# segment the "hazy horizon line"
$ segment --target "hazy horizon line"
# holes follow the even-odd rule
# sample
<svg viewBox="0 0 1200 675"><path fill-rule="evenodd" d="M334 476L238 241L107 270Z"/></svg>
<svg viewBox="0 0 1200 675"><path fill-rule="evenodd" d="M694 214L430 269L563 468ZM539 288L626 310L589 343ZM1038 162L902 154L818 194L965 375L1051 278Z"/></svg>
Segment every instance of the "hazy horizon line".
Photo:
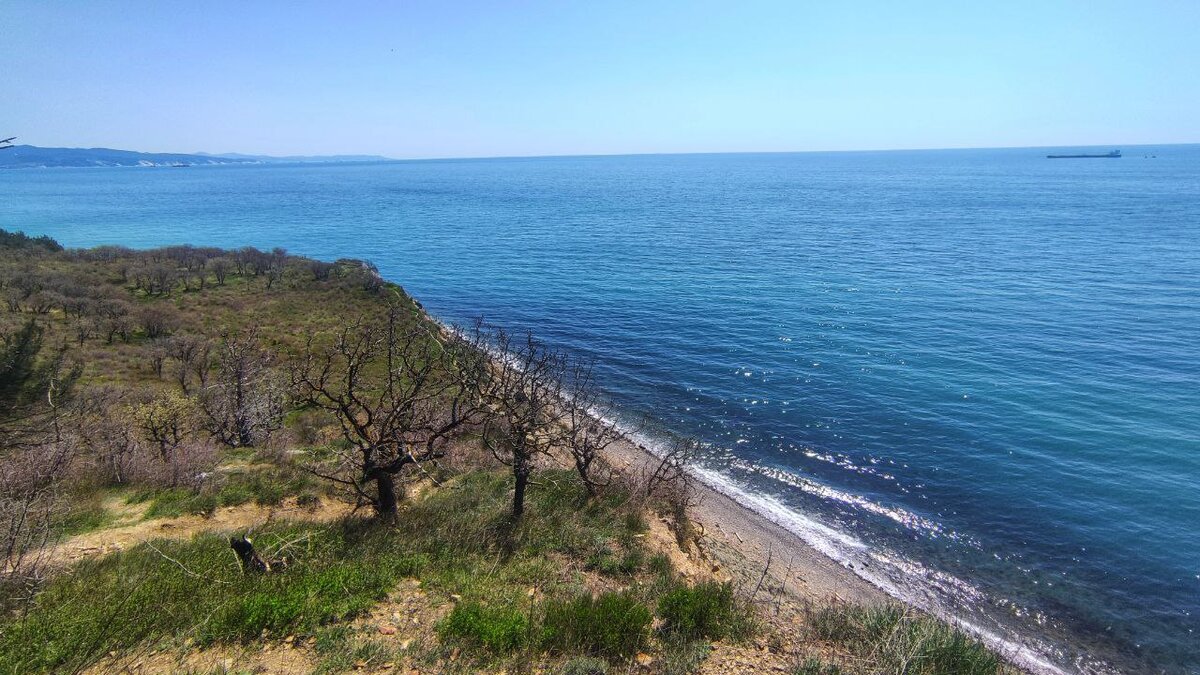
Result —
<svg viewBox="0 0 1200 675"><path fill-rule="evenodd" d="M581 153L474 155L418 157L393 157L368 151L309 154L291 152L284 154L273 154L269 152L248 152L242 151L214 152L203 150L190 151L134 150L104 146L43 146L28 144L18 144L45 149L82 150L107 150L153 154L204 155L217 157L233 155L269 157L280 159L291 157L318 157L363 156L379 157L381 161L405 162L480 160L579 158L715 155L828 154L954 151L979 150L1036 150L1062 148L1110 148L1114 149L1148 147L1200 145L1200 141L1116 144L1097 143L1062 145L968 146L802 150L739 150L659 152L603 152Z"/></svg>

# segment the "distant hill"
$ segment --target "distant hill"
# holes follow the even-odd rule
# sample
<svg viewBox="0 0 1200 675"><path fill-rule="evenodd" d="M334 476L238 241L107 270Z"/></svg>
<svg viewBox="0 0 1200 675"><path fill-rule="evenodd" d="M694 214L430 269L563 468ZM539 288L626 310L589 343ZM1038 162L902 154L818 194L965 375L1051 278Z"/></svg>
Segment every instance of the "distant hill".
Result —
<svg viewBox="0 0 1200 675"><path fill-rule="evenodd" d="M161 167L207 165L267 163L382 161L385 157L351 155L322 157L314 156L282 157L230 154L219 155L203 153L186 154L172 153L150 153L102 148L46 148L27 145L18 145L0 152L0 168L103 167Z"/></svg>
<svg viewBox="0 0 1200 675"><path fill-rule="evenodd" d="M149 153L102 148L45 148L27 145L18 145L0 152L0 168L94 167L113 167L158 166L247 163L251 160L204 156L191 154Z"/></svg>

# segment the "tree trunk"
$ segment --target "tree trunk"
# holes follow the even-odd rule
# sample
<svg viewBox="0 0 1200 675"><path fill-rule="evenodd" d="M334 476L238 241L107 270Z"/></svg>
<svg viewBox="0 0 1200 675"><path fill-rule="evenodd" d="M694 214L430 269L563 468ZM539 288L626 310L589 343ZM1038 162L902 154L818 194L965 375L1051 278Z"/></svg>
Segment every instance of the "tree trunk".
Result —
<svg viewBox="0 0 1200 675"><path fill-rule="evenodd" d="M255 441L252 431L252 427L249 417L247 397L248 381L248 374L243 364L239 363L235 366L236 370L235 375L234 408L233 412L236 431L236 440L239 447L252 447Z"/></svg>
<svg viewBox="0 0 1200 675"><path fill-rule="evenodd" d="M374 478L377 486L377 495L376 512L379 517L386 520L394 520L398 512L398 501L394 477L391 473L381 470L376 470Z"/></svg>
<svg viewBox="0 0 1200 675"><path fill-rule="evenodd" d="M576 463L577 472L581 479L587 492L589 500L595 499L597 495L597 491L595 483L592 478L590 468L591 460L578 460L577 458Z"/></svg>
<svg viewBox="0 0 1200 675"><path fill-rule="evenodd" d="M525 494L530 471L525 461L517 460L513 465L515 484L512 514L512 518L515 522L520 519L523 513L524 509Z"/></svg>

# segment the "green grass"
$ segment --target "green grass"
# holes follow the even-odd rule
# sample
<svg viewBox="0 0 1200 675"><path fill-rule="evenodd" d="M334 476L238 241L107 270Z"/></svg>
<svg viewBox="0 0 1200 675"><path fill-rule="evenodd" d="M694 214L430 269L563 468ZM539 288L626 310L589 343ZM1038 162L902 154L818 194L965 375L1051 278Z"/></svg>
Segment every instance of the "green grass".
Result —
<svg viewBox="0 0 1200 675"><path fill-rule="evenodd" d="M72 670L111 650L123 651L145 642L190 638L200 645L257 638L264 632L308 632L327 622L361 612L386 595L399 578L418 572L420 562L410 557L381 555L377 540L388 538L389 532L343 526L320 527L286 527L259 534L255 543L266 552L291 542L284 549L296 562L283 574L242 576L225 537L206 535L189 542L157 542L161 554L147 545L78 565L71 574L58 576L38 595L26 616L4 624L0 633L0 672L13 673Z"/></svg>
<svg viewBox="0 0 1200 675"><path fill-rule="evenodd" d="M147 519L180 517L186 515L209 515L219 507L237 506L251 502L264 506L278 506L289 496L296 496L308 505L320 500L317 494L318 487L311 477L286 467L270 467L247 471L243 470L232 471L218 479L216 483L199 490L181 487L175 488L146 488L135 491L128 498L129 503L151 503L143 517Z"/></svg>
<svg viewBox="0 0 1200 675"><path fill-rule="evenodd" d="M89 493L81 493L73 495L67 508L53 522L54 531L63 536L74 536L101 529L113 521L112 515L104 507L102 501L103 491L95 490Z"/></svg>
<svg viewBox="0 0 1200 675"><path fill-rule="evenodd" d="M189 515L210 516L219 506L231 504L222 503L219 494L209 490L196 490L189 488L180 487L161 489L146 489L135 493L130 499L130 503L151 502L144 515L144 519L173 518Z"/></svg>
<svg viewBox="0 0 1200 675"><path fill-rule="evenodd" d="M717 640L727 638L738 640L745 639L754 633L756 629L752 609L744 600L736 596L733 586L728 583L704 582L693 586L678 586L662 597L658 605L658 614L663 619L663 632L674 639L686 641L705 639Z"/></svg>
<svg viewBox="0 0 1200 675"><path fill-rule="evenodd" d="M625 576L632 576L642 569L645 563L645 554L639 547L615 549L609 540L602 540L597 542L595 552L587 558L587 568L608 576L620 577Z"/></svg>
<svg viewBox="0 0 1200 675"><path fill-rule="evenodd" d="M561 581L561 564L552 559L556 554L584 558L597 538L619 539L630 535L620 496L583 507L583 489L565 472L548 472L530 495L530 505L521 524L513 529L507 517L510 484L505 473L477 472L460 477L422 501L406 505L396 526L382 527L354 521L324 525L274 526L256 534L256 545L271 557L281 544L291 542L282 553L295 562L282 574L242 577L225 536L205 535L188 542L156 542L165 557L146 545L80 565L51 581L36 599L25 618L0 627L0 672L35 672L68 669L111 651L129 649L139 644L190 637L198 644L252 640L264 631L306 634L329 622L363 611L386 595L403 576L419 576L431 592L461 595L466 603L481 603L497 611L529 613L528 589L535 586L567 598L582 590L574 581ZM199 495L185 490L167 490L133 496L152 501L151 509L159 514L188 512L217 502L216 495Z"/></svg>
<svg viewBox="0 0 1200 675"><path fill-rule="evenodd" d="M435 586L465 598L494 602L498 593L515 601L525 598L528 586L554 582L561 568L552 558L557 555L583 560L593 553L597 539L633 539L624 515L624 496L617 495L585 505L585 492L567 471L548 471L538 477L539 485L531 491L526 515L515 528L507 515L511 486L507 473L482 471L463 475L426 499L410 505L400 514L396 535L437 562L427 580Z"/></svg>
<svg viewBox="0 0 1200 675"><path fill-rule="evenodd" d="M130 495L127 502L132 504L149 502L150 505L144 515L144 519L171 518L195 514L204 515L210 514L220 505L217 496L211 492L199 491L188 488L179 487L162 489L147 488L136 491Z"/></svg>
<svg viewBox="0 0 1200 675"><path fill-rule="evenodd" d="M502 654L512 652L529 643L531 639L530 619L527 614L510 606L490 607L477 602L467 602L455 606L449 616L438 625L438 633L444 640L465 643L469 646L482 647L492 652Z"/></svg>
<svg viewBox="0 0 1200 675"><path fill-rule="evenodd" d="M935 619L895 605L865 606L834 605L815 610L809 618L810 631L815 638L833 643L852 654L858 661L870 664L865 670L874 673L914 675L990 675L1009 671L1003 661L985 646L961 631Z"/></svg>
<svg viewBox="0 0 1200 675"><path fill-rule="evenodd" d="M98 510L74 510L67 514L58 524L57 531L66 536L74 536L101 529L112 521L110 514L102 509Z"/></svg>
<svg viewBox="0 0 1200 675"><path fill-rule="evenodd" d="M705 659L711 654L713 647L711 642L704 640L685 641L675 640L667 640L664 645L664 652L660 660L662 675L691 675L699 670Z"/></svg>
<svg viewBox="0 0 1200 675"><path fill-rule="evenodd" d="M567 601L552 601L546 606L543 624L543 646L561 653L581 653L613 659L625 659L634 655L646 642L648 629L652 619L650 610L635 598L627 594L607 592L594 598L590 595L582 595Z"/></svg>
<svg viewBox="0 0 1200 675"><path fill-rule="evenodd" d="M306 474L283 467L274 467L267 469L232 472L227 476L217 496L221 506L233 506L251 502L264 506L277 506L290 496L312 494L317 488L313 478Z"/></svg>

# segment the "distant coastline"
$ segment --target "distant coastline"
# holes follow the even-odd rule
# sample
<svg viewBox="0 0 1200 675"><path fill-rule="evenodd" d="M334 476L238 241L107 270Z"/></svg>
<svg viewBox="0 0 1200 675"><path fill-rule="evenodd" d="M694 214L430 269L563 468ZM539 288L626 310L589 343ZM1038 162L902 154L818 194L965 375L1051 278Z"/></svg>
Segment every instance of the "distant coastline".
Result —
<svg viewBox="0 0 1200 675"><path fill-rule="evenodd" d="M278 157L263 155L192 153L150 153L104 148L50 148L27 145L15 145L0 154L0 169L79 168L111 168L134 167L157 168L184 168L194 166L244 164L327 163L344 163L390 161L388 157L367 155L295 156Z"/></svg>

